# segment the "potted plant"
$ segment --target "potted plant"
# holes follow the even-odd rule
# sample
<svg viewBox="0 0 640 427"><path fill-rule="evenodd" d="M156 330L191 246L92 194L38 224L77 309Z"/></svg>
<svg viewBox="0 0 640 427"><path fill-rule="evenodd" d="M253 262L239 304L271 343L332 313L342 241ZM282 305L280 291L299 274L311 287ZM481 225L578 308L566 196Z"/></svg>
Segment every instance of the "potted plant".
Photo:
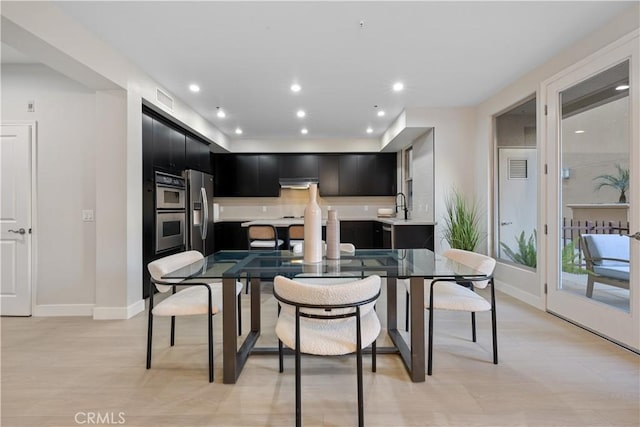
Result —
<svg viewBox="0 0 640 427"><path fill-rule="evenodd" d="M603 187L611 187L620 191L619 203L626 203L626 191L628 190L629 182L629 168L622 168L619 164L615 164L618 172L617 175L612 175L606 174L597 176L594 180L600 180L595 189L599 190Z"/></svg>
<svg viewBox="0 0 640 427"><path fill-rule="evenodd" d="M445 200L446 214L444 218L445 225L444 230L444 238L452 248L474 251L480 239L479 222L480 218L478 212L476 201L468 202L455 188Z"/></svg>

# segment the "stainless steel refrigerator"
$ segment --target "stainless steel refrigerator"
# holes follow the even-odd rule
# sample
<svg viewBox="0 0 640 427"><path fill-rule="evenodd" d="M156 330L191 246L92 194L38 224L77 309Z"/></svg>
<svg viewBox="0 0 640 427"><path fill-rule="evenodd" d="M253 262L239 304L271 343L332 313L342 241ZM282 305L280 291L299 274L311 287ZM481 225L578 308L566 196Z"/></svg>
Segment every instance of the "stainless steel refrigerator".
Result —
<svg viewBox="0 0 640 427"><path fill-rule="evenodd" d="M213 176L196 170L186 170L184 173L187 183L187 220L188 218L186 245L188 250L198 250L205 256L214 252L214 233L213 210Z"/></svg>

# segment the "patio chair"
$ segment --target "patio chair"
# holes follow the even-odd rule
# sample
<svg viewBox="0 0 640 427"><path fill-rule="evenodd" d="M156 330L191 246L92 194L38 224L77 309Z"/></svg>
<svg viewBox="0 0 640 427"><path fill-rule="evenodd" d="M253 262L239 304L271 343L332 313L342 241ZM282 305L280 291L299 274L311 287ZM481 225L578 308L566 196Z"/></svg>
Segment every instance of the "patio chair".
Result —
<svg viewBox="0 0 640 427"><path fill-rule="evenodd" d="M583 248L588 274L588 278L586 296L592 299L595 282L597 282L629 290L630 252L629 237L624 235L610 234L585 234L581 236L583 243Z"/></svg>

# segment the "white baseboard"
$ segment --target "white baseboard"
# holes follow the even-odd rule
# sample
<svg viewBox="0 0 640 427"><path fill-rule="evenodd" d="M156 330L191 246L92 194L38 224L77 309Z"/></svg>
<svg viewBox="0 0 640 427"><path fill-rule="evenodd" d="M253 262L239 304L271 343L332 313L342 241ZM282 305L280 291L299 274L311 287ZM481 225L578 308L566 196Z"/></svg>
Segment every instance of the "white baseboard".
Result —
<svg viewBox="0 0 640 427"><path fill-rule="evenodd" d="M145 300L140 300L126 307L94 307L92 312L94 320L107 320L128 319L145 310Z"/></svg>
<svg viewBox="0 0 640 427"><path fill-rule="evenodd" d="M48 304L44 305L35 305L33 308L33 317L49 317L72 316L92 316L94 307L94 304Z"/></svg>
<svg viewBox="0 0 640 427"><path fill-rule="evenodd" d="M541 310L545 310L545 306L544 299L540 297L524 291L507 283L495 280L496 289L521 301L532 306Z"/></svg>

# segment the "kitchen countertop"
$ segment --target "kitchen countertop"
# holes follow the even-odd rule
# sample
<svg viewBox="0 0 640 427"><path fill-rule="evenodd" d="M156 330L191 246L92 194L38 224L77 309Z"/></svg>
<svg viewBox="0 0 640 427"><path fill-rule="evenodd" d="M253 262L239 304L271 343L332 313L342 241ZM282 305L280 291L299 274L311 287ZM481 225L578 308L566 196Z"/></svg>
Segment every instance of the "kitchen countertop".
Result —
<svg viewBox="0 0 640 427"><path fill-rule="evenodd" d="M411 219L405 220L401 218L358 217L356 218L340 218L339 221L377 221L386 224L397 226L433 225L437 224L432 221L416 219ZM304 224L304 218L278 218L276 219L263 219L247 220L246 222L242 222L241 227L247 227L253 225L273 225L277 227L287 227L290 225ZM323 225L327 224L325 219L322 220ZM239 221L230 219L227 221Z"/></svg>

